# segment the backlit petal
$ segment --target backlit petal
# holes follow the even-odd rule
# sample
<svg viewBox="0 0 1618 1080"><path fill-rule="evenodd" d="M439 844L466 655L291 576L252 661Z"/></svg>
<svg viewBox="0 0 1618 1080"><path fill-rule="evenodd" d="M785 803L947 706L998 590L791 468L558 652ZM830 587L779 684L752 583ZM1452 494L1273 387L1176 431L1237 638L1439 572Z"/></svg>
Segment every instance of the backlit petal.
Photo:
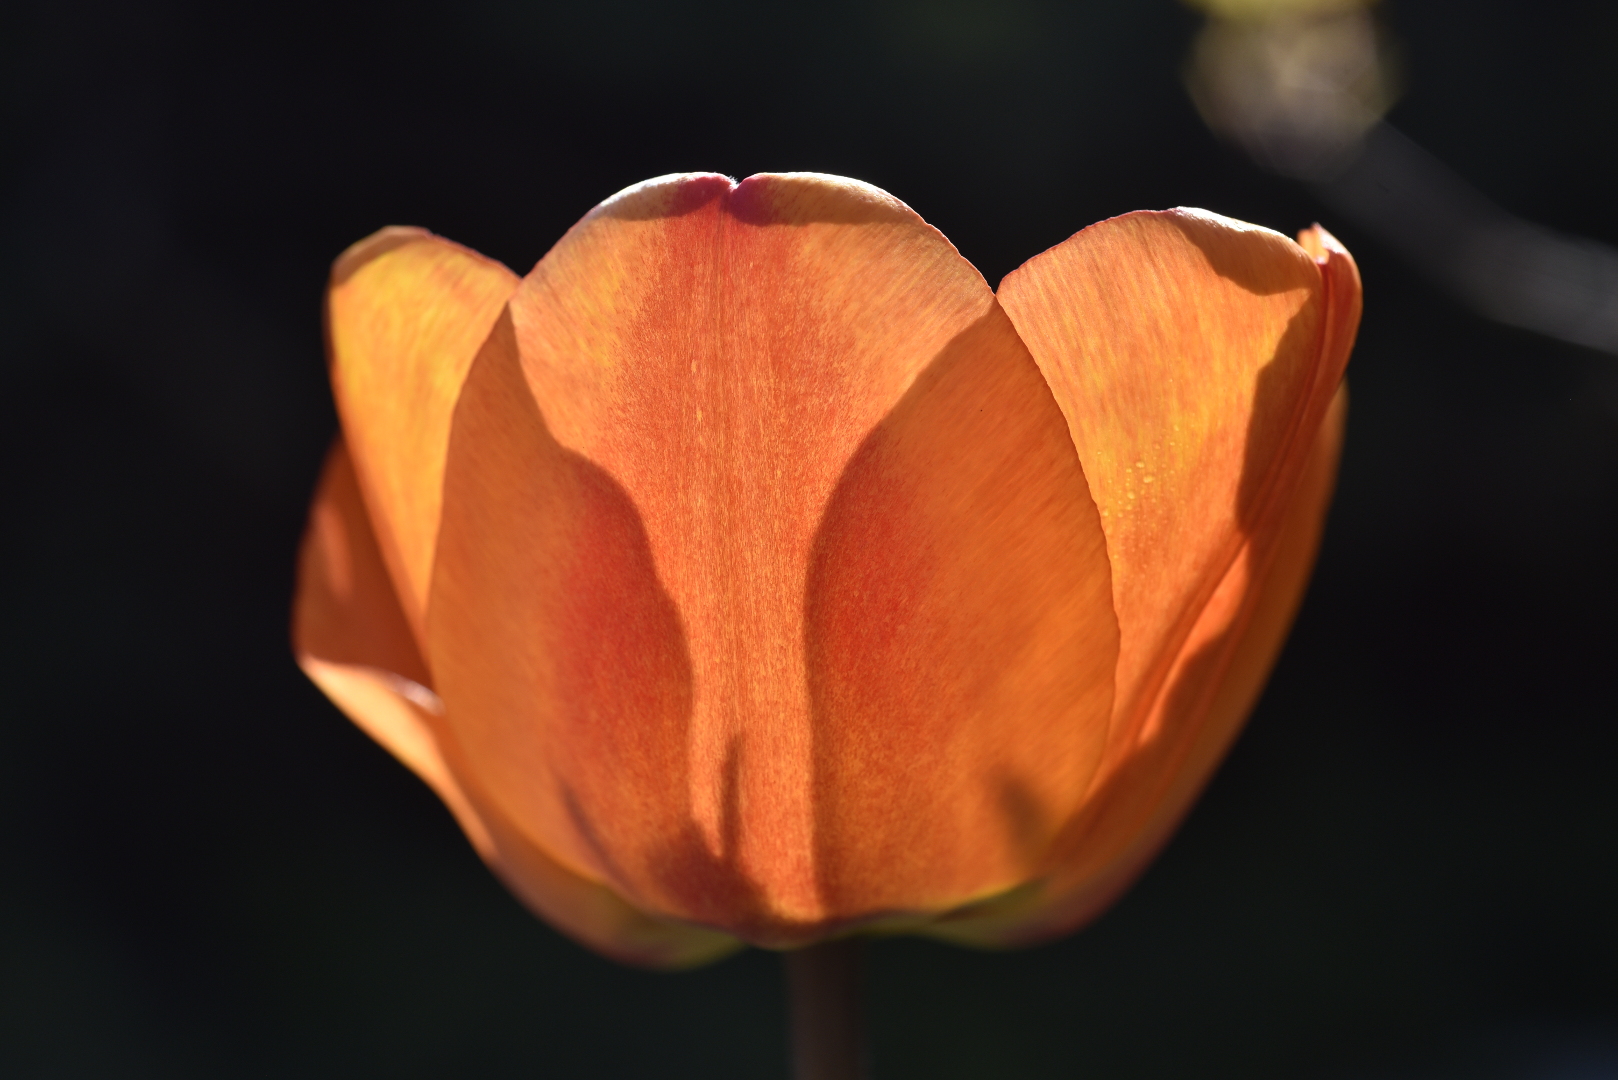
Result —
<svg viewBox="0 0 1618 1080"><path fill-rule="evenodd" d="M443 469L451 415L467 369L519 279L507 267L420 229L388 228L354 245L335 262L327 298L327 324L333 389L344 431L367 502L375 516L383 553L397 581L407 619L418 632L426 601L438 523Z"/></svg>
<svg viewBox="0 0 1618 1080"><path fill-rule="evenodd" d="M424 779L451 805L464 809L465 801L444 765L432 734L408 705L411 698L431 704L430 679L404 616L375 538L345 443L339 438L330 451L311 510L301 552L293 617L293 643L298 659L313 680L363 728ZM480 851L488 851L487 839L473 832Z"/></svg>
<svg viewBox="0 0 1618 1080"><path fill-rule="evenodd" d="M1162 690L1191 633L1249 540L1274 533L1341 376L1358 316L1358 282L1341 248L1326 276L1308 251L1279 234L1196 210L1133 213L1090 227L1007 275L999 297L1050 383L1066 416L1106 530L1121 638L1113 728L1103 776L1163 732Z"/></svg>
<svg viewBox="0 0 1618 1080"><path fill-rule="evenodd" d="M941 937L983 944L1015 944L1066 932L1102 911L1138 875L1172 831L1238 731L1280 649L1311 568L1336 470L1346 398L1340 388L1323 409L1322 398L1338 386L1360 315L1360 283L1353 261L1335 240L1317 227L1301 235L1299 244L1320 270L1313 349L1297 361L1308 373L1286 380L1296 394L1297 434L1267 454L1261 441L1249 455L1249 468L1264 468L1254 480L1244 472L1237 488L1236 551L1205 598L1192 604L1192 624L1159 662L1163 670L1133 723L1120 723L1108 759L1085 806L1053 850L1049 876L957 915L931 929ZM1288 357L1284 333L1262 378L1253 382L1254 413L1273 390L1275 363ZM1209 358L1182 335L1179 355L1206 366ZM1250 414L1244 427L1255 436L1280 425L1255 423ZM1109 527L1108 539L1137 540L1141 534ZM1137 348L1137 364L1152 369L1152 348ZM1086 363L1082 346L1067 353L1074 367ZM1113 565L1138 550L1122 545ZM1175 353L1154 366L1172 372ZM1294 449L1299 436L1308 439L1308 455ZM1147 391L1136 399L1147 403L1165 396ZM1193 295L1182 298L1188 308L1204 302ZM1263 283L1250 269L1243 275L1250 284ZM1251 484L1258 492L1243 504L1243 492ZM1146 408L1142 426L1153 424L1153 409ZM1243 247L1243 228L1229 237Z"/></svg>
<svg viewBox="0 0 1618 1080"><path fill-rule="evenodd" d="M426 640L453 740L503 814L580 875L607 880L648 911L722 926L769 944L804 940L832 925L1003 890L1037 864L1089 785L1103 749L1118 645L1101 527L1060 408L981 278L940 235L890 196L854 182L804 175L670 178L634 187L591 213L527 277L470 372L454 420Z"/></svg>
<svg viewBox="0 0 1618 1080"><path fill-rule="evenodd" d="M1255 582L1250 573L1259 554L1247 544L1178 658L1163 697L1172 714L1166 723L1178 736L1152 741L1104 781L1053 852L1049 877L925 929L933 935L969 945L1022 945L1069 932L1104 911L1145 869L1175 829L1225 753L1256 700L1282 647L1312 570L1336 476L1346 412L1346 388L1338 392L1316 438L1297 489L1270 544L1268 565ZM1250 597L1235 628L1226 612L1238 595Z"/></svg>
<svg viewBox="0 0 1618 1080"><path fill-rule="evenodd" d="M425 684L427 676L386 569L344 444L339 440L329 456L312 509L300 559L293 620L294 650L305 673L357 724L427 782L451 810L480 854L524 900L554 925L601 952L629 962L668 967L705 962L738 946L734 939L702 929L651 919L629 906L606 886L570 873L501 818L473 786L460 778L442 753L438 730L442 705Z"/></svg>

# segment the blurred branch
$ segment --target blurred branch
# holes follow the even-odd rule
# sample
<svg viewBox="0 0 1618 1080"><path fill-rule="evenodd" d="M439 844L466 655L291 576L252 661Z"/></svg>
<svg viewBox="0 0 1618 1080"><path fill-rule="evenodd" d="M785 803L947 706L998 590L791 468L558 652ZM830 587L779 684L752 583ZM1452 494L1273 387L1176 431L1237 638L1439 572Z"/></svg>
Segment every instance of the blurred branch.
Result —
<svg viewBox="0 0 1618 1080"><path fill-rule="evenodd" d="M1352 0L1206 0L1213 15L1194 46L1186 78L1194 102L1213 131L1242 147L1261 167L1309 183L1322 200L1412 262L1429 277L1485 317L1618 355L1618 249L1587 239L1562 235L1514 216L1485 197L1452 170L1380 118L1397 95L1389 41L1367 8Z"/></svg>
<svg viewBox="0 0 1618 1080"><path fill-rule="evenodd" d="M1559 234L1509 214L1395 128L1381 122L1366 135L1359 152L1339 174L1313 185L1322 199L1400 253L1451 293L1491 319L1618 355L1618 250L1593 240Z"/></svg>

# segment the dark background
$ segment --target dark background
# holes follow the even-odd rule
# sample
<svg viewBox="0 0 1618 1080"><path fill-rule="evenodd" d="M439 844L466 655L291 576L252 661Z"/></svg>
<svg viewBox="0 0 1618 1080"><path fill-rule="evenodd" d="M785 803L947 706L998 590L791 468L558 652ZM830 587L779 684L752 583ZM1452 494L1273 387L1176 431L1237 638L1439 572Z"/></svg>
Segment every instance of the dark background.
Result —
<svg viewBox="0 0 1618 1080"><path fill-rule="evenodd" d="M1197 811L1144 881L1092 929L1041 950L988 955L903 939L874 946L868 978L878 1077L1600 1079L1618 1076L1618 571L1618 359L1488 324L1460 308L1293 183L1265 175L1208 135L1182 93L1178 71L1199 17L1167 0L780 4L516 3L324 5L11 0L0 15L4 159L0 197L0 468L4 468L4 634L0 673L0 1075L8 1077L769 1077L786 1075L778 960L756 951L691 974L641 973L593 957L531 918L494 882L428 790L342 718L292 665L285 630L295 545L317 465L334 427L318 329L323 278L334 254L386 222L420 223L525 270L590 206L626 184L668 171L809 169L849 174L893 190L951 237L991 280L1093 220L1137 208L1196 204L1290 232L1321 218L1361 259L1367 298L1343 477L1316 581L1266 699ZM1407 93L1390 118L1509 210L1618 244L1618 6L1553 0L1389 0L1383 12L1406 53Z"/></svg>

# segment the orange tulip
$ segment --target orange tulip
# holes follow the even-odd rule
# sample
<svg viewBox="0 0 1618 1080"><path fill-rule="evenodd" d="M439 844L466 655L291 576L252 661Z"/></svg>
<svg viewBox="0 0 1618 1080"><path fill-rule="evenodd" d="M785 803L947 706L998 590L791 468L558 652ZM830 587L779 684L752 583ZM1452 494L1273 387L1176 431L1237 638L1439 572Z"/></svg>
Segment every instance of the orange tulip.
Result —
<svg viewBox="0 0 1618 1080"><path fill-rule="evenodd" d="M745 942L787 948L854 931L912 931L978 944L1017 944L1068 931L1110 903L1162 844L1232 740L1272 664L1308 578L1335 472L1343 418L1341 378L1360 314L1360 281L1349 254L1318 227L1292 240L1202 211L1139 212L1095 224L1010 273L996 294L944 237L886 192L847 179L794 175L664 177L628 189L591 211L525 277L423 230L388 228L346 251L333 268L327 311L332 381L342 424L314 502L301 560L293 639L303 669L355 721L436 789L485 859L542 917L612 957L665 966L704 961Z"/></svg>

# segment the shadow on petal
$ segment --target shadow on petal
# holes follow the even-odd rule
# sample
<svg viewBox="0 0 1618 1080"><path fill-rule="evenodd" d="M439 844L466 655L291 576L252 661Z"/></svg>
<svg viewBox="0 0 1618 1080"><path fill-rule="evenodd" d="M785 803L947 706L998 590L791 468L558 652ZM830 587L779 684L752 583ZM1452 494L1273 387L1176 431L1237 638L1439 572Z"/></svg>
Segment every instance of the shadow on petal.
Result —
<svg viewBox="0 0 1618 1080"><path fill-rule="evenodd" d="M690 656L680 613L660 582L640 513L621 485L595 463L555 442L522 374L509 316L503 316L469 374L457 410L446 464L444 506L428 627L430 653L456 758L512 828L589 878L605 881L642 909L757 937L771 934L757 891L736 864L738 742L728 748L721 845L710 845L690 814L689 743L693 693Z"/></svg>

